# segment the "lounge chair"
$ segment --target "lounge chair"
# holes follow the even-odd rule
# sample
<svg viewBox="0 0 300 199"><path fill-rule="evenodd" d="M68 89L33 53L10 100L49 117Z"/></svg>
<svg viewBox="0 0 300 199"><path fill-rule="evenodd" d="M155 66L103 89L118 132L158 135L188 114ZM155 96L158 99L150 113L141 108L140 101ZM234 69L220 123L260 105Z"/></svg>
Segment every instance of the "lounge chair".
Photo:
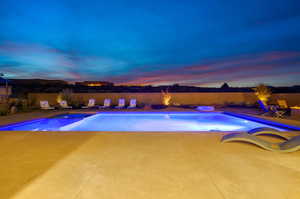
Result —
<svg viewBox="0 0 300 199"><path fill-rule="evenodd" d="M285 110L279 109L275 106L270 106L270 110L273 114L274 116L279 118L283 118L283 116L288 112Z"/></svg>
<svg viewBox="0 0 300 199"><path fill-rule="evenodd" d="M285 140L288 140L295 136L296 136L300 135L300 133L298 132L289 132L279 131L279 130L267 127L260 127L251 130L247 132L250 135L255 135L253 136L262 135L269 135L279 137Z"/></svg>
<svg viewBox="0 0 300 199"><path fill-rule="evenodd" d="M280 108L284 109L288 109L289 107L287 104L286 100L278 99L277 102Z"/></svg>
<svg viewBox="0 0 300 199"><path fill-rule="evenodd" d="M281 143L271 143L253 135L251 135L247 133L232 133L226 135L222 137L221 142L223 143L236 141L250 143L258 146L264 149L277 152L293 152L299 150L300 150L300 136L296 136L288 140Z"/></svg>
<svg viewBox="0 0 300 199"><path fill-rule="evenodd" d="M118 104L118 106L114 107L118 109L125 108L125 99L119 99Z"/></svg>
<svg viewBox="0 0 300 199"><path fill-rule="evenodd" d="M279 110L278 110L276 106L270 106L266 104L263 101L259 100L258 102L261 108L264 112L262 115L268 115L275 116L281 118L282 118L285 113L285 111Z"/></svg>
<svg viewBox="0 0 300 199"><path fill-rule="evenodd" d="M279 106L278 110L279 108L279 110L284 112L285 115L290 115L291 113L291 109L288 105L286 101L287 100L278 99L277 102Z"/></svg>
<svg viewBox="0 0 300 199"><path fill-rule="evenodd" d="M82 108L87 109L87 108L91 108L95 107L95 99L89 99L88 105L87 106L83 106Z"/></svg>
<svg viewBox="0 0 300 199"><path fill-rule="evenodd" d="M49 101L40 101L40 108L44 110L52 110L56 108L50 106L48 102Z"/></svg>
<svg viewBox="0 0 300 199"><path fill-rule="evenodd" d="M264 101L259 100L258 102L260 107L264 112L263 114L269 113L269 109L268 105L263 102Z"/></svg>
<svg viewBox="0 0 300 199"><path fill-rule="evenodd" d="M109 108L111 105L111 100L109 99L105 99L104 102L103 106L99 106L100 109L107 108Z"/></svg>
<svg viewBox="0 0 300 199"><path fill-rule="evenodd" d="M137 100L135 99L131 99L128 107L126 107L130 109L131 108L136 108L137 106Z"/></svg>
<svg viewBox="0 0 300 199"><path fill-rule="evenodd" d="M67 109L72 109L72 106L68 106L67 101L65 100L63 100L59 103L62 108Z"/></svg>

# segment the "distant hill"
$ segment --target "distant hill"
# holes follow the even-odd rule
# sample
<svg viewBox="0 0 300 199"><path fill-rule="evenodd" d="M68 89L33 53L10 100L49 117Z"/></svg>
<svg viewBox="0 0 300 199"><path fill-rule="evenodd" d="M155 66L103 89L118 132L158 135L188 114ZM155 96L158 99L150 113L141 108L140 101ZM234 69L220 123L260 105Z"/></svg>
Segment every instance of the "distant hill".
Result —
<svg viewBox="0 0 300 199"><path fill-rule="evenodd" d="M68 85L68 82L61 80L55 80L39 79L9 79L11 85Z"/></svg>
<svg viewBox="0 0 300 199"><path fill-rule="evenodd" d="M61 80L32 79L9 79L9 83L12 87L12 92L14 96L23 96L29 93L55 93L60 92L64 89L68 88L73 90L73 92L78 93L107 93L112 92L119 93L130 92L134 93L143 92L149 93L150 92L160 92L164 90L168 89L169 92L253 92L252 87L231 87L227 84L224 83L221 87L217 88L207 87L183 86L178 84L161 86L150 86L152 85L144 86L114 86L113 84L109 84L102 86L90 86L69 84L68 82ZM300 84L299 86L285 87L270 87L273 93L300 93ZM0 81L0 85L1 84L5 83L5 81Z"/></svg>

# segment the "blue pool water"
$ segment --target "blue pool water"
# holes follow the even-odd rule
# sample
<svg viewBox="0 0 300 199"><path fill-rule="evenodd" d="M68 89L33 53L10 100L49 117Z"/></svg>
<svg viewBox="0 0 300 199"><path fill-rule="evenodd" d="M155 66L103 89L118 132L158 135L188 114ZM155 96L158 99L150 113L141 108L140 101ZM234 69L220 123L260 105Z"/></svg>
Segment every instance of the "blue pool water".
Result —
<svg viewBox="0 0 300 199"><path fill-rule="evenodd" d="M54 117L34 120L23 122L5 126L4 127L0 127L0 131L58 131L60 127L79 121L89 116L91 116L91 114L65 114L63 115L58 115Z"/></svg>
<svg viewBox="0 0 300 199"><path fill-rule="evenodd" d="M220 113L179 113L173 112L175 113L99 113L94 115L80 114L61 115L56 117L36 120L1 127L0 130L16 131L20 130L37 131L167 131L169 132L184 131L246 131L260 127L269 127L280 130L286 130L269 125Z"/></svg>

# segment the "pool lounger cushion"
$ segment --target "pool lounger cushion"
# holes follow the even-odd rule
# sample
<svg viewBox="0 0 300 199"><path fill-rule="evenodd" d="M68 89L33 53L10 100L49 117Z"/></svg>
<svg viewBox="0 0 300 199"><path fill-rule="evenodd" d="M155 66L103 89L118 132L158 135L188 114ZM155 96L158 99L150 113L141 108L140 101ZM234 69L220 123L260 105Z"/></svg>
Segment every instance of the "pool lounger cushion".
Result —
<svg viewBox="0 0 300 199"><path fill-rule="evenodd" d="M253 135L251 135L247 133L232 133L226 135L222 137L221 142L223 143L236 141L241 142L245 142L253 144L267 150L279 152L293 152L299 150L300 150L300 136L296 136L288 140L281 143L274 143L268 142L260 138Z"/></svg>

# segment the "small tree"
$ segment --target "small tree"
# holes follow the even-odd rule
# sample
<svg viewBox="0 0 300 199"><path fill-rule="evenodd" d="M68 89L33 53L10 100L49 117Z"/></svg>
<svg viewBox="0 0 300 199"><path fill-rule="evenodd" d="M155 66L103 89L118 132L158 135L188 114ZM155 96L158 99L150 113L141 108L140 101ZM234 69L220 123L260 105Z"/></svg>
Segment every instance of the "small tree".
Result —
<svg viewBox="0 0 300 199"><path fill-rule="evenodd" d="M68 101L69 103L72 99L72 95L73 93L72 89L64 89L63 91L58 94L57 99L56 99L58 103L59 103L64 100Z"/></svg>
<svg viewBox="0 0 300 199"><path fill-rule="evenodd" d="M255 94L261 101L266 102L267 102L269 98L270 98L272 93L270 88L263 84L260 84L256 87L252 89L255 91Z"/></svg>
<svg viewBox="0 0 300 199"><path fill-rule="evenodd" d="M170 105L170 102L172 97L170 93L169 94L168 89L165 91L162 90L161 93L162 91L162 103L166 106Z"/></svg>

